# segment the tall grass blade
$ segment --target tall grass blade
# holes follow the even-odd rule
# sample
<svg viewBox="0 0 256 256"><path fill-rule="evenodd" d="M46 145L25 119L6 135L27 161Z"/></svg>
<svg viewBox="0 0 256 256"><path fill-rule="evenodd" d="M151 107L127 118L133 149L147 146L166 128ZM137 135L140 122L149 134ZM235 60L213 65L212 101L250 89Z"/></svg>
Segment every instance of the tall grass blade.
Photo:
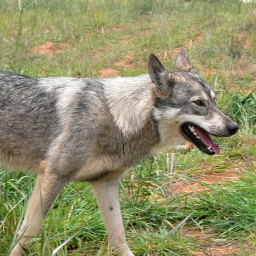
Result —
<svg viewBox="0 0 256 256"><path fill-rule="evenodd" d="M57 252L70 241L76 236L78 235L76 234L78 234L84 229L82 228L80 229L69 238L63 243L60 245L55 249L53 251L51 256L57 255L56 254Z"/></svg>

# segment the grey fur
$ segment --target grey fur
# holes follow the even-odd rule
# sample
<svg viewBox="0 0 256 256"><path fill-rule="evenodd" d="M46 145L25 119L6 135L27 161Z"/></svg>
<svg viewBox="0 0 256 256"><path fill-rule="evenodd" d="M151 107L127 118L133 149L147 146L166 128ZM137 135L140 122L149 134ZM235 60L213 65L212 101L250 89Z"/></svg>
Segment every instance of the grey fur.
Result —
<svg viewBox="0 0 256 256"><path fill-rule="evenodd" d="M214 94L210 88L196 73L183 50L177 56L177 70L170 72L166 71L160 62L155 56L151 56L149 62L149 75L143 75L135 77L99 79L49 78L33 78L4 72L0 72L0 159L1 163L13 168L26 169L38 173L38 178L26 212L25 219L19 232L21 238L12 251L12 255L22 255L22 248L28 240L27 235L34 235L39 231L42 218L46 215L48 210L60 191L67 182L77 180L90 182L95 193L102 216L107 229L111 246L120 255L129 256L133 255L126 242L119 206L118 187L122 176L134 165L140 160L157 152L167 147L176 146L185 140L184 136L181 131L181 125L185 122L194 122L208 132L218 136L230 136L230 125L236 126L232 121L217 109L214 100ZM201 108L193 103L199 99L206 105Z"/></svg>

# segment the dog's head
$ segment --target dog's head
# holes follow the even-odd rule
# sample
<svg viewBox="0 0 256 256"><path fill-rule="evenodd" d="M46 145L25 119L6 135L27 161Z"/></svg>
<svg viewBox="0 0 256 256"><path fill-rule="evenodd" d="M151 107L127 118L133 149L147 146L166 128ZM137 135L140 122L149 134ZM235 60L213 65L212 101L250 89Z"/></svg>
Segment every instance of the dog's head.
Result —
<svg viewBox="0 0 256 256"><path fill-rule="evenodd" d="M184 50L178 53L176 60L176 69L172 72L168 72L163 66L156 56L152 55L150 56L148 65L149 75L154 85L154 92L156 97L155 102L154 116L161 126L160 134L163 140L168 140L167 136L172 136L167 131L168 127L177 129L176 135L184 138L190 141L200 149L201 151L210 155L217 154L220 152L220 147L212 139L210 135L222 137L227 137L236 133L239 128L238 125L220 111L217 107L215 101L215 95L211 88L198 75L192 66Z"/></svg>

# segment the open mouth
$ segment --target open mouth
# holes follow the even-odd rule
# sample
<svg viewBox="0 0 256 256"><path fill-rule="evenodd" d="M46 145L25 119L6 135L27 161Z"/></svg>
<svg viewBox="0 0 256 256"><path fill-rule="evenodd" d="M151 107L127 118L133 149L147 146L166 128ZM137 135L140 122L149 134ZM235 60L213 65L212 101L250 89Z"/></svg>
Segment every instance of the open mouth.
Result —
<svg viewBox="0 0 256 256"><path fill-rule="evenodd" d="M181 126L181 130L183 135L186 139L190 141L196 146L203 152L210 155L219 154L220 152L220 146L216 143L214 142L210 136L206 131L199 127L194 124L190 123L185 123Z"/></svg>

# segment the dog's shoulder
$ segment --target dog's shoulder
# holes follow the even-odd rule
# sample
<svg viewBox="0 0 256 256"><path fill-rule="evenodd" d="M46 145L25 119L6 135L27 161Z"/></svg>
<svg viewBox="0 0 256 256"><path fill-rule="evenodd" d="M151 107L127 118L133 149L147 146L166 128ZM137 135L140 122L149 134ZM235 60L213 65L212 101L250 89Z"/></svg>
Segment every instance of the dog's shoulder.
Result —
<svg viewBox="0 0 256 256"><path fill-rule="evenodd" d="M116 124L120 129L125 136L129 136L133 134L138 132L144 125L150 116L151 112L152 112L154 103L153 94L151 86L151 82L148 75L141 75L134 77L121 77L109 79L103 79L102 82L104 86L104 92L106 99L107 104L113 117Z"/></svg>

